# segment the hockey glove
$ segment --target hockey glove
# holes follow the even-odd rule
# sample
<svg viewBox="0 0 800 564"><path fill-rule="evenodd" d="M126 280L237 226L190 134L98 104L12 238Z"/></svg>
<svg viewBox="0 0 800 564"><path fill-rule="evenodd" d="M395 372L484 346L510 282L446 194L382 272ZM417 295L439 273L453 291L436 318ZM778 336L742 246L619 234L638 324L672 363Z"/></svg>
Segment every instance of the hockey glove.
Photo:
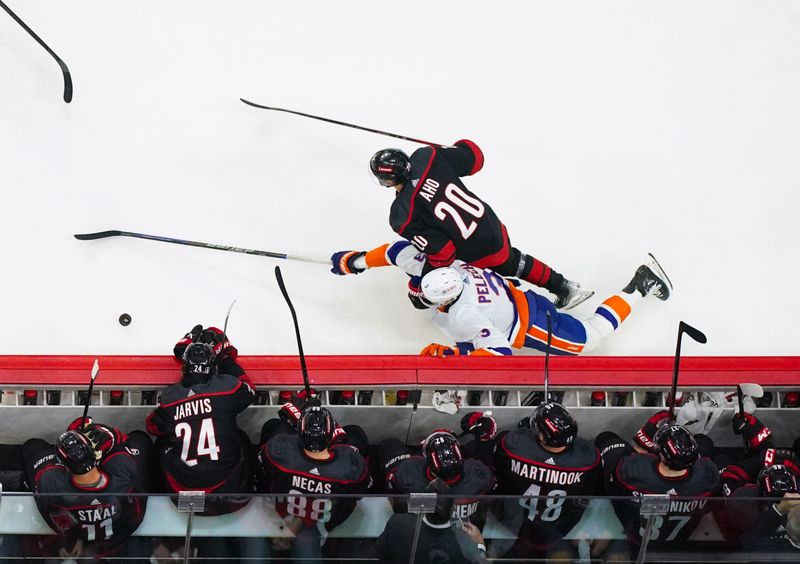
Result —
<svg viewBox="0 0 800 564"><path fill-rule="evenodd" d="M333 253L331 260L332 265L331 272L338 275L357 274L364 272L367 268L360 268L355 266L355 261L360 258L365 256L367 252L359 251L341 251Z"/></svg>
<svg viewBox="0 0 800 564"><path fill-rule="evenodd" d="M454 355L459 355L461 351L456 347L452 347L435 343L432 343L425 347L419 354L422 356L442 357Z"/></svg>
<svg viewBox="0 0 800 564"><path fill-rule="evenodd" d="M79 430L84 430L92 424L92 417L87 416L85 420L85 424L82 425L83 421L83 417L79 417L73 420L69 425L67 429L68 431Z"/></svg>
<svg viewBox="0 0 800 564"><path fill-rule="evenodd" d="M118 444L125 441L127 438L122 432L117 429L98 424L93 424L88 427L85 433L87 437L93 444L98 458L99 459L106 455Z"/></svg>
<svg viewBox="0 0 800 564"><path fill-rule="evenodd" d="M787 448L776 449L772 448L768 448L763 451L762 457L763 467L770 466L776 464L781 464L792 470L800 478L800 462L792 450Z"/></svg>
<svg viewBox="0 0 800 564"><path fill-rule="evenodd" d="M733 425L733 430L735 434L741 434L744 440L746 448L752 451L758 450L762 446L768 446L764 444L771 437L771 431L753 415L746 413L736 413L733 417L732 423Z"/></svg>
<svg viewBox="0 0 800 564"><path fill-rule="evenodd" d="M306 402L302 402L303 406L301 406L294 402L287 402L279 409L278 414L279 418L289 425L291 428L296 430L298 423L302 414L302 409Z"/></svg>
<svg viewBox="0 0 800 564"><path fill-rule="evenodd" d="M654 452L656 448L653 438L657 430L663 425L669 423L670 416L668 411L664 410L656 413L649 418L642 428L638 431L634 437L634 443L641 448L649 452Z"/></svg>
<svg viewBox="0 0 800 564"><path fill-rule="evenodd" d="M484 412L474 411L468 413L461 419L460 424L461 429L466 433L472 433L479 441L490 441L497 435L497 426L493 417L484 415Z"/></svg>
<svg viewBox="0 0 800 564"><path fill-rule="evenodd" d="M421 282L421 277L417 276L412 276L408 283L408 296L413 306L417 309L425 310L430 308L434 305L425 298L420 286Z"/></svg>
<svg viewBox="0 0 800 564"><path fill-rule="evenodd" d="M177 342L173 349L173 353L176 359L181 360L183 359L183 355L189 344L197 341L203 331L203 326L199 324L193 327L182 339Z"/></svg>
<svg viewBox="0 0 800 564"><path fill-rule="evenodd" d="M225 334L219 329L215 327L207 327L202 332L196 341L212 345L219 363L227 358L236 359L238 356L238 351L230 342Z"/></svg>
<svg viewBox="0 0 800 564"><path fill-rule="evenodd" d="M337 422L335 424L330 443L333 444L347 444L347 434L345 430Z"/></svg>

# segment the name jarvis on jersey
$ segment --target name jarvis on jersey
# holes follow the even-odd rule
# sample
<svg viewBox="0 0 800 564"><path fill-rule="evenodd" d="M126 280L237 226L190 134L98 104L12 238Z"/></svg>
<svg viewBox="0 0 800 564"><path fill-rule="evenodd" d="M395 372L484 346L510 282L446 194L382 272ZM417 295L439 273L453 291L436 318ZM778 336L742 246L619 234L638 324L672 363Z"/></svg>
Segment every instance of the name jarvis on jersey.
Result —
<svg viewBox="0 0 800 564"><path fill-rule="evenodd" d="M512 459L511 462L511 471L525 478L551 484L564 485L579 483L584 472L582 471L565 471L531 465Z"/></svg>
<svg viewBox="0 0 800 564"><path fill-rule="evenodd" d="M205 398L178 404L176 407L176 412L174 416L174 420L178 420L189 416L210 413L212 412L211 402L210 398Z"/></svg>

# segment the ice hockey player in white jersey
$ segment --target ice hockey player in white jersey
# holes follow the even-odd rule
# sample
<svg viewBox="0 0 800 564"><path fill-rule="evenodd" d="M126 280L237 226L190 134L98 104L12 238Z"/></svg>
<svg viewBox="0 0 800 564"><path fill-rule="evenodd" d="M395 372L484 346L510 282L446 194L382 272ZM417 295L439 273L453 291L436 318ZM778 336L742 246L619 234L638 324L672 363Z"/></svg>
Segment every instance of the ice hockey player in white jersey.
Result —
<svg viewBox="0 0 800 564"><path fill-rule="evenodd" d="M630 283L618 293L605 300L588 319L581 319L558 311L549 299L531 290L521 291L513 280L508 280L487 269L481 269L460 261L454 261L450 266L429 271L422 279L421 288L422 296L409 296L429 306L433 323L456 345L430 344L421 351L421 355L442 356L465 354L474 355L512 355L512 348L530 347L544 352L547 341L547 312L551 317L552 331L551 354L576 355L596 348L619 327L640 300L651 295L663 301L669 298L672 288L671 282L653 256L649 254L647 261L638 268ZM425 257L406 241L398 241L359 255L351 266L359 271L374 267L396 265L411 276L419 276L423 269Z"/></svg>

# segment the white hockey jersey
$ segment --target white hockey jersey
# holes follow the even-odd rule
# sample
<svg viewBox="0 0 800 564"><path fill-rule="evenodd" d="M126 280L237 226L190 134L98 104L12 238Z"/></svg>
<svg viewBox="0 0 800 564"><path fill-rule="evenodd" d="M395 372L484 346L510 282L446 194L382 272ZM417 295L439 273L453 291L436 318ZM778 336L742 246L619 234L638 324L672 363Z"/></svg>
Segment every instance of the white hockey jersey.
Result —
<svg viewBox="0 0 800 564"><path fill-rule="evenodd" d="M444 308L430 308L432 322L457 345L462 355L474 350L496 355L510 355L512 346L520 348L524 345L528 323L528 305L526 295L507 280L489 270L477 268L457 259L450 266L461 273L464 284L463 292L456 302ZM386 259L412 276L420 276L426 256L406 241L399 241L386 247Z"/></svg>

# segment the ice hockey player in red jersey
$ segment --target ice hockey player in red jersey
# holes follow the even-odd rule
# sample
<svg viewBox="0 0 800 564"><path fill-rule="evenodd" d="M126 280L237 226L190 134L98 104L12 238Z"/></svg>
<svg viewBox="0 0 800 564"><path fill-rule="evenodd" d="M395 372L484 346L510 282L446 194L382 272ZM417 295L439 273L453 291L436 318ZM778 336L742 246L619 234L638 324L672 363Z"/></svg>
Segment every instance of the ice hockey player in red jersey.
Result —
<svg viewBox="0 0 800 564"><path fill-rule="evenodd" d="M497 494L518 496L505 502L501 517L502 521L509 523L521 521L516 543L504 558L576 558L577 554L573 546L563 538L579 521L588 503L588 499L570 498L565 496L591 496L601 493L602 466L598 449L589 441L577 436L578 426L571 414L560 403L548 402L537 407L529 417L522 420L517 429L502 434L495 451L495 466L498 482Z"/></svg>
<svg viewBox="0 0 800 564"><path fill-rule="evenodd" d="M30 439L23 447L23 465L26 483L35 494L54 494L36 496L37 506L44 520L56 534L55 542L29 543L28 556L81 556L99 559L110 556L119 557L146 556L138 545L129 544L129 538L142 522L148 498L127 495L148 492L146 479L152 447L150 439L143 431L133 431L128 437L118 429L87 420L85 427L82 418L77 418L59 438L55 446L40 439Z"/></svg>
<svg viewBox="0 0 800 564"><path fill-rule="evenodd" d="M780 551L786 549L789 544L800 550L800 543L787 531L791 513L796 518L800 518L800 492L797 485L800 480L800 463L791 449L774 448L771 431L753 415L748 413L737 413L732 420L734 432L742 436L748 456L727 464L721 474L723 494L729 498L729 502L716 508L715 515L727 542L749 552ZM754 498L772 498L769 502Z"/></svg>
<svg viewBox="0 0 800 564"><path fill-rule="evenodd" d="M371 476L366 462L355 446L341 443L333 444L337 426L329 410L312 403L300 413L295 432L285 423L274 419L267 421L262 429L261 446L258 457L259 491L277 494L276 511L283 519L290 537L273 539L273 548L277 551L291 550L291 558L303 558L318 562L322 557L321 545L325 542L327 534L349 517L355 508L357 497L366 493L371 485ZM356 497L344 499L328 497L342 494L352 494Z"/></svg>
<svg viewBox="0 0 800 564"><path fill-rule="evenodd" d="M671 501L666 516L654 516L650 532L648 549L661 550L680 549L681 543L687 540L703 516L714 508L704 497L719 496L721 486L718 467L708 458L701 457L700 448L694 436L682 426L673 424L667 411L661 411L652 416L634 437L633 446L612 432L601 433L595 441L602 454L604 478L608 495L630 497L631 501L617 500L611 501L628 538L628 542L612 540L606 553L607 557L626 558L638 552L648 521L640 517L640 505L634 501L643 494L663 494L701 499Z"/></svg>
<svg viewBox="0 0 800 564"><path fill-rule="evenodd" d="M162 392L159 405L147 418L147 431L158 437L156 447L164 474L165 487L169 491L202 490L209 494L252 493L252 472L249 460L250 442L237 426L237 416L254 401L254 391L250 379L236 362L237 352L220 330L213 328L204 329L199 324L176 345L174 353L182 362L182 379ZM244 496L219 498L211 496L206 499L206 515L229 513L243 507L250 499Z"/></svg>
<svg viewBox="0 0 800 564"><path fill-rule="evenodd" d="M485 522L487 505L478 498L490 494L495 487L495 478L490 469L482 462L473 458L465 458L458 441L453 434L445 430L436 430L423 440L421 455L412 456L407 446L397 439L387 439L381 445L379 451L379 461L385 473L388 494L424 493L431 482L437 478L442 480L448 487L450 494L456 496L452 510L452 518L459 520L468 520L482 529ZM402 512L406 511L406 503L392 500L395 511Z"/></svg>
<svg viewBox="0 0 800 564"><path fill-rule="evenodd" d="M395 232L416 246L427 258L424 274L433 269L450 265L456 258L480 268L491 268L500 275L517 277L544 288L557 296L556 307L570 309L593 295L542 262L512 246L506 230L490 206L466 188L461 178L475 174L483 167L484 157L479 147L470 140L459 140L451 147L422 147L409 156L399 149L384 149L374 154L370 161L370 169L381 185L394 188L396 195L390 211L390 225ZM365 254L348 251L332 255L333 272L337 274L357 274L365 269L359 262ZM409 284L413 292L420 279L416 278Z"/></svg>

